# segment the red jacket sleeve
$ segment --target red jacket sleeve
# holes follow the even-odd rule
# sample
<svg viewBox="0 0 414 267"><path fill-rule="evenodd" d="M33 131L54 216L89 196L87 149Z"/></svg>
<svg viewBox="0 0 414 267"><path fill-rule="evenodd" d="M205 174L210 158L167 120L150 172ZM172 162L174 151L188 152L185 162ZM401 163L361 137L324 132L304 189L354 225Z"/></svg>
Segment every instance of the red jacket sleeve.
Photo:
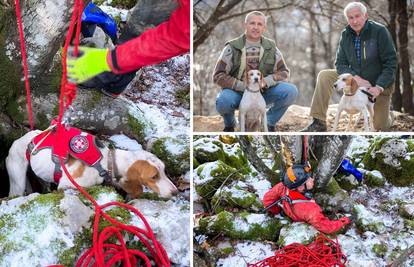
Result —
<svg viewBox="0 0 414 267"><path fill-rule="evenodd" d="M338 220L331 220L324 215L319 205L315 203L312 205L308 205L307 208L306 212L303 213L303 220L308 223L315 227L318 230L323 233L328 234L334 233L338 231L344 226L347 224Z"/></svg>
<svg viewBox="0 0 414 267"><path fill-rule="evenodd" d="M149 65L156 64L175 56L183 54L188 52L190 48L190 0L179 0L180 5L172 14L169 20L164 22L153 28L146 31L141 35L123 44L118 46L108 54L107 61L112 71L117 74L127 73L138 69L144 66Z"/></svg>
<svg viewBox="0 0 414 267"><path fill-rule="evenodd" d="M272 189L265 193L263 200L264 207L266 207L270 205L274 202L278 200L282 196L283 190L283 185L282 187L280 182L279 184L276 184ZM271 208L268 211L274 214L276 214L280 213L281 210L279 206L277 205L276 205Z"/></svg>

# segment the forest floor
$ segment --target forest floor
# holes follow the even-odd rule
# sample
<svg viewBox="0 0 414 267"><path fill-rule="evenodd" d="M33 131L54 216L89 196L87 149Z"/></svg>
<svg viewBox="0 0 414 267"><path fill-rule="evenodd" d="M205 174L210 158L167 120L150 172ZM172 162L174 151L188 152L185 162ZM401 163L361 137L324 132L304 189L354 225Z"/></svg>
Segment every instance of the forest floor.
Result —
<svg viewBox="0 0 414 267"><path fill-rule="evenodd" d="M286 113L276 125L277 131L284 132L294 132L299 131L305 127L311 122L311 118L308 116L310 108L296 105L291 105ZM224 126L222 117L220 115L210 116L199 116L195 115L193 121L193 126L194 132L219 132L223 130ZM390 131L401 132L410 132L414 131L414 117L407 114L395 111L392 111L394 116L394 121ZM329 106L328 111L328 129L332 129L332 127L335 117L337 107L337 103ZM348 115L344 115L343 112L338 127L338 131L345 131L348 121ZM363 131L363 119L361 119L354 131L360 132ZM357 116L354 116L353 120L355 121ZM238 116L237 111L235 116Z"/></svg>

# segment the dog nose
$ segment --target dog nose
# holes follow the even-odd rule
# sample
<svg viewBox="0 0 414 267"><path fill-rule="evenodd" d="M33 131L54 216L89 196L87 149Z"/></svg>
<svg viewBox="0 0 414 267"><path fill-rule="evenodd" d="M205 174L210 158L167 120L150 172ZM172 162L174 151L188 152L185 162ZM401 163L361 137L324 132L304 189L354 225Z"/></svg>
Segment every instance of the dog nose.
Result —
<svg viewBox="0 0 414 267"><path fill-rule="evenodd" d="M337 84L335 82L334 85L333 85L335 89L337 88Z"/></svg>
<svg viewBox="0 0 414 267"><path fill-rule="evenodd" d="M258 82L259 81L258 77L255 77L254 80L254 82Z"/></svg>

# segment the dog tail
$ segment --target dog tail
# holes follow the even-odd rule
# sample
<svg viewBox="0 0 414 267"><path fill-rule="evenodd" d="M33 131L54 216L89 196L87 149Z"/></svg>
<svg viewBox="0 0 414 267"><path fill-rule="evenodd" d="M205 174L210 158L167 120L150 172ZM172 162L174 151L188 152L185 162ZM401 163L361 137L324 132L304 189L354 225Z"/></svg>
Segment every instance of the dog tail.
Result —
<svg viewBox="0 0 414 267"><path fill-rule="evenodd" d="M31 131L22 137L14 141L12 145L6 158L6 167L8 172L10 184L9 196L20 196L24 194L26 187L26 174L28 167L29 163L26 157L26 150L28 145L31 141L38 131Z"/></svg>

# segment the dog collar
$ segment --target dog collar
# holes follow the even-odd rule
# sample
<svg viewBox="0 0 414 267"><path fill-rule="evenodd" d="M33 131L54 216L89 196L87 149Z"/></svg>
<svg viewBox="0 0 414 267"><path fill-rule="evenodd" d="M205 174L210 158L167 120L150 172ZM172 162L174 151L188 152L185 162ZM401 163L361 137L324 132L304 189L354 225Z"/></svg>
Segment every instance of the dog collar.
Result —
<svg viewBox="0 0 414 267"><path fill-rule="evenodd" d="M376 97L375 99L374 96L369 92L364 90L360 90L360 91L368 96L368 100L373 103L377 102L376 101Z"/></svg>
<svg viewBox="0 0 414 267"><path fill-rule="evenodd" d="M257 93L261 91L260 89L256 91L254 90L252 90L247 87L246 86L246 90L253 93Z"/></svg>

